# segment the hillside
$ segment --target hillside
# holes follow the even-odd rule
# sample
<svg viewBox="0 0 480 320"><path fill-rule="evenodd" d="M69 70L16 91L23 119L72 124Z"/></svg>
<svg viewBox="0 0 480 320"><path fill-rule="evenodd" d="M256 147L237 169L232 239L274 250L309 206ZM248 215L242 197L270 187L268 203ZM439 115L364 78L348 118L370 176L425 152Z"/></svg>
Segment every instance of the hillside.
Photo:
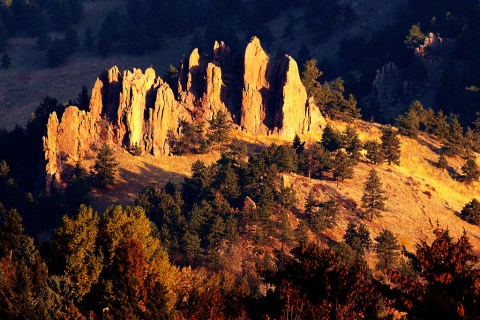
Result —
<svg viewBox="0 0 480 320"><path fill-rule="evenodd" d="M397 236L400 243L410 250L414 249L419 239L431 240L438 221L440 227L449 229L453 237L460 237L465 229L476 252L480 254L480 227L467 223L458 216L465 204L477 196L480 191L478 183L470 185L454 180L447 171L437 168L433 165L438 159L439 145L433 137L422 134L418 140L401 137L401 166L375 165L369 164L365 159L355 167L354 178L340 182L338 189L335 182L332 178L312 179L295 174L284 174L285 186L292 186L296 192L297 202L292 212L297 216L296 222L291 221L294 227L301 218L308 193L312 189L321 201L325 201L331 198L336 200L342 205L341 216L338 226L324 232L326 239L341 242L347 225L349 221L362 222L370 229L373 238L384 228L391 230ZM146 186L161 187L170 180L176 184L183 182L183 178L191 174L191 166L197 159L209 164L219 158L218 152L197 156L168 156L154 157L150 156L136 157L121 149L116 149L117 157L121 163L118 175L118 181L112 189L105 192L93 192L93 205L101 211L108 205L116 203L132 204L138 193ZM378 171L388 196L386 203L386 210L381 217L375 218L372 222L361 220L359 216L364 183L371 168ZM250 150L258 150L273 143L280 144L291 144L291 141L270 137L255 137L236 131L233 135L250 146ZM355 127L359 133L361 140L379 139L381 132L381 125L357 120ZM447 159L452 170L459 173L464 160L456 157ZM307 135L302 138L312 141L319 140L320 136ZM345 123L335 122L334 126L340 129L345 128Z"/></svg>

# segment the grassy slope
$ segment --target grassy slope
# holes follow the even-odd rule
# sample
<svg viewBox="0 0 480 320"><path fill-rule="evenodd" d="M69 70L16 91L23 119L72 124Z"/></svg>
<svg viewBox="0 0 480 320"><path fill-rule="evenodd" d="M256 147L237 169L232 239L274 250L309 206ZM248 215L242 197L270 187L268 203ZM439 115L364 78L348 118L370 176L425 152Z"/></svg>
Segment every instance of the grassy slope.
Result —
<svg viewBox="0 0 480 320"><path fill-rule="evenodd" d="M467 223L460 219L459 213L465 204L479 194L480 184L466 185L453 179L450 175L453 171L459 172L464 160L457 158L447 158L451 167L450 173L435 167L431 164L437 161L439 144L427 136L423 135L417 140L401 137L402 147L401 166L375 166L362 161L355 169L354 178L341 182L338 189L333 179L311 179L295 174L284 174L284 184L293 186L297 193L298 203L291 221L294 227L302 216L303 206L309 190L313 188L320 200L334 198L342 204L341 216L338 226L325 232L325 239L341 242L347 223L352 220L360 222L361 202L363 186L369 171L373 168L378 171L389 197L386 203L386 210L381 218L375 218L372 222L364 221L374 237L384 228L390 229L398 236L399 242L412 250L419 239L432 239L437 219L441 228L449 228L453 237L458 237L466 230L476 251L480 253L480 228ZM118 183L114 188L104 193L93 192L94 206L101 210L111 203L121 202L125 204L132 203L137 193L146 185L161 186L170 180L176 183L183 181L183 177L190 174L190 166L198 159L211 164L219 157L219 152L197 156L165 156L156 158L151 156L133 157L124 150L116 148L120 166ZM381 125L357 121L356 126L362 140L375 138L379 140ZM280 139L272 137L261 138L239 132L237 136L249 144L250 150L258 150L260 146L272 143L282 143ZM305 138L318 141L319 136L310 136ZM345 128L345 124L337 123L336 127Z"/></svg>
<svg viewBox="0 0 480 320"><path fill-rule="evenodd" d="M115 8L122 10L125 6L126 0L113 0L111 1L101 1L85 2L85 17L79 24L77 28L81 43L76 53L72 55L64 65L53 69L47 67L46 52L38 50L36 40L22 37L10 39L7 51L11 59L12 63L8 70L0 70L0 128L11 129L17 124L25 125L29 117L45 96L56 97L60 102L65 103L77 97L83 85L90 91L98 75L104 70L116 65L122 70L137 68L145 69L152 66L161 77L170 64L178 65L183 55L188 53L191 36L165 41L163 49L140 56L132 56L121 54L114 54L106 58L99 57L95 49L90 53L83 45L85 30L90 25L95 36L100 28L105 16ZM52 38L63 37L63 34L51 33Z"/></svg>

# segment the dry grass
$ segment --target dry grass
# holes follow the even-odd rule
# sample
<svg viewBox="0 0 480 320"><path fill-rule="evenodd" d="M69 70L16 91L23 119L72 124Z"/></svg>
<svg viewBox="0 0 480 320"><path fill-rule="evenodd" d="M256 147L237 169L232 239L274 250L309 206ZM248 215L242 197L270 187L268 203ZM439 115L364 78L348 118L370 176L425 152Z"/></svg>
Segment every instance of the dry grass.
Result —
<svg viewBox="0 0 480 320"><path fill-rule="evenodd" d="M364 184L371 169L377 169L389 198L386 202L386 210L381 217L376 218L371 222L363 220L374 237L384 228L390 229L398 236L399 242L411 250L420 239L433 239L432 231L438 222L440 227L449 229L452 236L459 237L465 229L476 251L480 253L480 228L460 220L459 213L464 205L479 194L480 184L466 185L453 179L448 171L437 168L432 164L439 158L436 152L440 146L428 136L422 136L417 140L401 137L402 147L401 166L375 166L363 161L355 167L354 178L341 182L338 189L333 179L310 179L294 174L284 175L284 183L293 187L297 194L297 213L302 212L308 192L313 189L320 200L335 199L342 204L341 217L338 225L324 235L334 241L341 241L346 227L349 221L360 221L361 207L361 200ZM162 186L168 181L179 183L190 174L191 165L198 159L210 164L218 160L221 150L206 155L188 156L169 156L155 157L148 155L140 157L135 157L119 147L115 147L121 165L117 185L113 189L103 193L93 192L95 206L101 209L112 203L131 203L140 190L146 185ZM262 137L238 131L234 135L246 143L252 151L260 151L261 147L274 143L292 143L274 136ZM358 121L355 125L362 139L379 139L381 132L381 125ZM449 164L458 173L464 160L459 158L448 158ZM347 124L335 122L334 125L343 130ZM311 140L319 140L320 133L316 137L310 136Z"/></svg>
<svg viewBox="0 0 480 320"><path fill-rule="evenodd" d="M332 180L312 180L296 175L289 175L289 182L297 192L300 208L304 207L304 200L312 187L316 192L320 199L334 198L343 202L344 207L349 199L360 206L364 183L371 168L377 170L382 180L384 188L388 193L388 199L386 203L386 210L381 217L375 218L372 222L362 221L368 226L374 238L384 228L392 230L398 237L400 243L412 250L419 239L433 239L433 230L437 225L437 220L441 228L448 228L452 236L459 237L466 231L474 247L475 251L480 252L480 228L465 222L459 217L459 213L465 204L478 196L480 189L479 182L470 185L454 180L446 170L440 169L433 165L438 159L437 149L441 146L429 137L423 135L417 140L401 137L402 149L401 166L375 166L362 161L355 169L354 178L345 181L336 188L336 182ZM328 233L332 240L341 241L347 224L350 220L360 221L359 215L361 208L354 209L343 208L339 225ZM356 126L362 140L369 139L379 139L381 131L381 126L376 124L366 126L365 122L358 122ZM456 157L447 159L452 171L459 172L464 160ZM342 130L346 125L340 122L337 127Z"/></svg>

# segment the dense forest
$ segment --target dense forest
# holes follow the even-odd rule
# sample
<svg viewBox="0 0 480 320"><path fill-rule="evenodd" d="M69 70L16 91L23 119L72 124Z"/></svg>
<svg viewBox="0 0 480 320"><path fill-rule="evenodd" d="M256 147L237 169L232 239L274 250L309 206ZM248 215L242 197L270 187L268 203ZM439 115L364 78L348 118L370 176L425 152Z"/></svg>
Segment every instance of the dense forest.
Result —
<svg viewBox="0 0 480 320"><path fill-rule="evenodd" d="M76 29L83 16L83 0L3 0L0 5L0 47L2 68L9 68L9 39L19 36L36 37L39 50L45 51L51 68L67 63L69 56L82 47L104 57L116 53L141 55L161 48L165 39L193 35L191 46L203 50L215 40L222 39L239 52L248 38L256 34L269 45L287 38L302 23L312 38L292 54L299 62L303 86L328 121L319 139L305 141L299 136L283 143L256 144L236 137L235 124L221 111L210 120L182 124L182 134L168 140L173 161L209 154L218 155L211 164L196 160L181 183L169 182L162 187L145 186L132 203L98 210L92 206L91 193L115 189L119 163L112 146L105 142L97 151L90 169L79 162L67 170L66 188L45 192L45 158L43 142L49 115L54 111L60 119L68 105L76 105L81 111L89 108L90 94L85 87L66 104L47 96L31 116L26 126L0 131L0 319L409 319L476 319L480 313L480 261L471 243L472 234L452 237L448 227L431 220L433 236L417 239L412 251L401 244L395 231L383 228L372 238L369 227L398 203L388 202L394 191L385 188L381 174L401 165L401 142L433 140L438 161L427 164L469 188L479 183L480 171L475 158L480 151L479 87L480 9L477 1L408 1L407 9L384 30L342 38L337 62L316 57L312 48L323 43L339 26L355 22L355 11L349 2L302 0L304 1L128 0L124 11L110 11L98 31L87 27L82 35ZM377 69L389 61L399 66L411 82L423 82L427 72L414 53L429 31L454 41L452 54L447 57L435 103L427 106L415 98L392 119L382 119L381 107L369 93ZM305 199L285 181L291 175L314 181L332 181L337 189L350 183L359 165L368 165L360 202L339 197L319 198L319 187L309 189ZM480 227L480 203L474 198L455 214L467 224ZM283 39L276 39L266 23L291 12L300 12L301 22L288 15ZM378 138L361 136L359 128L373 125L371 118L383 120ZM342 242L329 237L329 231L338 226L342 215L348 217ZM178 69L173 65L163 77L174 89L177 84ZM134 146L124 152L135 158L142 158L142 151ZM453 167L451 158L462 162L459 170Z"/></svg>

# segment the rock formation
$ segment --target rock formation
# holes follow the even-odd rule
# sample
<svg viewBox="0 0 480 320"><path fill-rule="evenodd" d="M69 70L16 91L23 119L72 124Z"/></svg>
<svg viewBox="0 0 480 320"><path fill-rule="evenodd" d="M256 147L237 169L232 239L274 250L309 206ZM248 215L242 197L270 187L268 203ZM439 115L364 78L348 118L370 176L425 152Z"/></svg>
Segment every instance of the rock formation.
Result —
<svg viewBox="0 0 480 320"><path fill-rule="evenodd" d="M182 61L179 73L177 97L167 83L157 76L152 68L143 71L136 69L121 72L117 67L113 67L98 78L93 88L89 112L81 111L73 105L66 109L60 121L55 113L51 114L44 142L47 178L47 191L52 185L61 186L62 165L66 163L73 164L91 154L92 147L98 146L105 141L129 149L135 148L155 156L169 154L169 136L179 136L182 123L196 121L210 121L218 112L224 112L232 121L245 131L256 134L274 134L291 140L295 135L319 130L326 122L312 99L308 100L306 91L300 79L297 63L287 55L276 61L270 61L257 38L253 38L246 48L243 60L222 42L215 42L212 55L200 55L197 49Z"/></svg>
<svg viewBox="0 0 480 320"><path fill-rule="evenodd" d="M370 96L373 100L378 108L377 113L381 115L380 121L392 121L401 113L406 110L413 100L420 100L425 106L430 106L434 104L440 84L439 80L446 65L448 58L452 54L453 47L451 39L444 39L437 35L430 33L425 37L424 44L414 49L414 56L409 66L404 69L399 68L393 63L386 63L377 73L372 85L372 90Z"/></svg>

